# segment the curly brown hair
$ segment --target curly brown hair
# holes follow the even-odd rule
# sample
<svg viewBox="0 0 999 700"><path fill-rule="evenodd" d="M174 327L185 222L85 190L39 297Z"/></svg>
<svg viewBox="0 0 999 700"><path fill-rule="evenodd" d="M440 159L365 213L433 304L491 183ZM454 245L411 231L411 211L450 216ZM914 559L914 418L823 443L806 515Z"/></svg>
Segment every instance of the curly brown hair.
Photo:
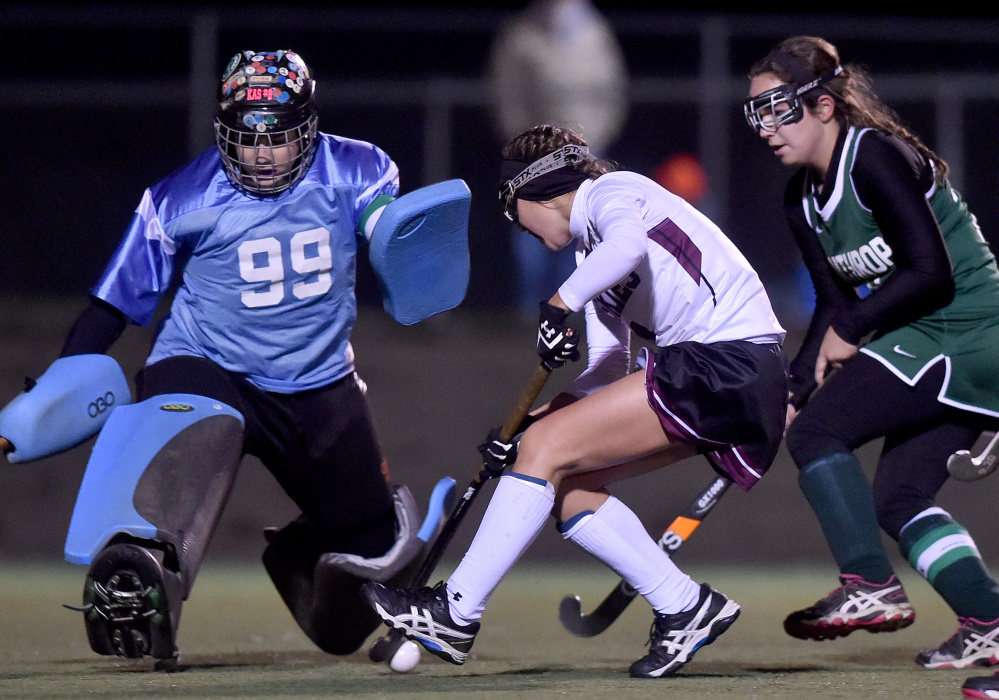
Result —
<svg viewBox="0 0 999 700"><path fill-rule="evenodd" d="M904 126L898 114L881 100L875 93L871 79L867 72L856 64L843 65L842 73L823 84L822 88L802 96L802 101L807 108L814 109L820 96L827 93L835 99L837 117L842 125L862 127L870 127L888 132L909 143L934 165L936 178L941 183L946 177L949 169L945 161L923 143L920 138ZM812 71L813 76L818 77L833 71L840 62L839 53L834 45L822 38L809 36L793 36L783 41L775 47L774 51L792 56ZM792 76L768 56L752 66L749 73L750 80L764 73L772 73L785 82L793 82Z"/></svg>
<svg viewBox="0 0 999 700"><path fill-rule="evenodd" d="M535 126L514 137L502 150L502 156L531 163L569 144L587 146L586 142L582 135L571 129L549 124ZM616 164L611 161L590 156L568 166L583 173L593 179L618 169Z"/></svg>

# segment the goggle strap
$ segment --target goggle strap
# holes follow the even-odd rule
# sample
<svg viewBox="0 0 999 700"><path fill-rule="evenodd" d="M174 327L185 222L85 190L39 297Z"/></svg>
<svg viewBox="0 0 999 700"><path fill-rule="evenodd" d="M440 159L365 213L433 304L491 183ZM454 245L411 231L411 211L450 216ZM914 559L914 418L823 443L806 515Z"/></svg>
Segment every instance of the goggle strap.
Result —
<svg viewBox="0 0 999 700"><path fill-rule="evenodd" d="M827 82L840 75L843 71L842 66L838 65L832 70L806 83L795 90L796 95L801 96L821 86Z"/></svg>

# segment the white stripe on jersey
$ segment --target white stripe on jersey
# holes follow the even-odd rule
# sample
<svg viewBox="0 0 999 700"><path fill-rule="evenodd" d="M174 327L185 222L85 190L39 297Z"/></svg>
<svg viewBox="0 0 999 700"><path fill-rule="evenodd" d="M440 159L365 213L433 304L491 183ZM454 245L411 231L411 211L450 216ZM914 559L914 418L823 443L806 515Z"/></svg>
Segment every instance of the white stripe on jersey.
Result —
<svg viewBox="0 0 999 700"><path fill-rule="evenodd" d="M399 170L394 161L389 161L389 166L378 180L361 192L355 200L355 210L362 211L366 207L370 200L380 194L382 194L386 187L398 182L399 178Z"/></svg>
<svg viewBox="0 0 999 700"><path fill-rule="evenodd" d="M164 252L170 255L175 255L176 247L174 242L165 232L160 221L156 206L150 191L147 187L135 212L144 220L143 232L146 239L158 241L161 245Z"/></svg>

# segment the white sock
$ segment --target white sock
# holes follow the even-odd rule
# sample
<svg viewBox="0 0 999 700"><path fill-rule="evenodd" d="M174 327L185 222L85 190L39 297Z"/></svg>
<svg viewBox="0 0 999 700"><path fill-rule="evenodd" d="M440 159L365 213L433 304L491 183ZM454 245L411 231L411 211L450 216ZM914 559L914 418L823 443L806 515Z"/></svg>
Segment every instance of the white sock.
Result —
<svg viewBox="0 0 999 700"><path fill-rule="evenodd" d="M553 508L555 492L553 486L547 481L513 473L501 477L469 548L458 566L447 582L451 615L455 622L466 624L479 619L489 598L501 580L533 542L541 531Z"/></svg>
<svg viewBox="0 0 999 700"><path fill-rule="evenodd" d="M618 499L611 497L594 513L587 511L576 516L562 526L563 537L575 543L610 567L644 597L658 613L673 614L693 608L699 598L700 586L678 568L650 536L637 516Z"/></svg>

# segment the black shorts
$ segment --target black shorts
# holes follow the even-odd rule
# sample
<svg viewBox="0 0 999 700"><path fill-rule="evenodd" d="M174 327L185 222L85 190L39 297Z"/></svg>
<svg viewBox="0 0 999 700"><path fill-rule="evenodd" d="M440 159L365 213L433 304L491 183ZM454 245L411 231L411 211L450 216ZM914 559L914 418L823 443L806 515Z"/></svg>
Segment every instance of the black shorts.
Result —
<svg viewBox="0 0 999 700"><path fill-rule="evenodd" d="M745 490L749 490L762 476L774 461L783 436L788 392L787 359L777 343L757 344L746 341L729 341L709 344L684 342L658 349L654 359L647 367L646 384L650 404L656 412L665 431L675 441L693 445L708 458L715 469L732 480Z"/></svg>
<svg viewBox="0 0 999 700"><path fill-rule="evenodd" d="M135 380L140 400L163 393L190 393L219 400L238 410L245 419L244 453L258 457L311 522L332 539L324 545L327 551L356 551L352 548L370 529L394 518L391 496L367 401L353 373L325 387L291 394L265 392L238 374L227 371L204 357L180 356L162 360L142 369ZM382 543L376 553L382 553L387 545Z"/></svg>

